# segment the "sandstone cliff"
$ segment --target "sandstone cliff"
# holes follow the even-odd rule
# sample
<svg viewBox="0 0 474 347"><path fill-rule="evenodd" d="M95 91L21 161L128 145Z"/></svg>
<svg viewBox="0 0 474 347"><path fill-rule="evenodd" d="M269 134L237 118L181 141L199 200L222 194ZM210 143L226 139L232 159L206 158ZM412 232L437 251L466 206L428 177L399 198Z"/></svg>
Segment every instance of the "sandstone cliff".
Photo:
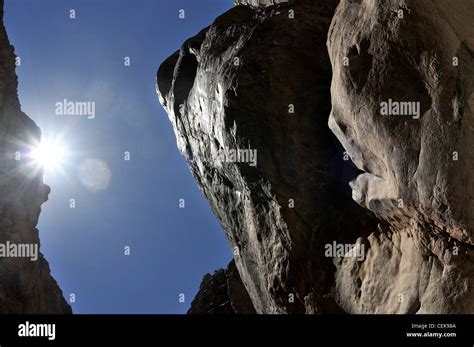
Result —
<svg viewBox="0 0 474 347"><path fill-rule="evenodd" d="M161 65L157 74L157 90L175 131L178 147L227 235L240 276L258 313L474 313L473 269L472 181L469 176L473 153L472 146L473 27L468 20L473 17L474 4L466 0L445 2L422 0L382 1L349 0L320 2L304 0L286 2L241 0L235 2L237 6L216 19L212 25L184 43L182 47ZM417 102L421 117L391 117L381 115L380 104L391 99L397 102ZM453 57L458 57L459 65L453 66ZM358 170L345 160L351 158ZM352 193L346 189L351 180ZM334 251L343 245L343 253ZM340 147L331 129L344 148Z"/></svg>
<svg viewBox="0 0 474 347"><path fill-rule="evenodd" d="M4 245L35 244L39 245L40 241L36 227L42 203L46 201L49 193L49 187L43 184L42 173L31 166L26 156L30 148L39 141L41 133L35 123L22 112L17 94L17 77L15 73L15 56L13 46L10 45L3 22L3 0L0 3L1 10L0 41L0 200L0 244ZM61 291L56 282L50 274L49 265L41 254L35 262L26 257L6 257L0 258L0 313L71 313L71 309L64 299Z"/></svg>

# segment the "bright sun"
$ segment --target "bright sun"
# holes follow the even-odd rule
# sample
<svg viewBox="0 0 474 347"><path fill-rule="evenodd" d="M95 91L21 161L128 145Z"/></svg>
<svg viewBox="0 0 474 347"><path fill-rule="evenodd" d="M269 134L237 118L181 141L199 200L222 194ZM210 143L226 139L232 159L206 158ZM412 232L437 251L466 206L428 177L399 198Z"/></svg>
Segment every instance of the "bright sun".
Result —
<svg viewBox="0 0 474 347"><path fill-rule="evenodd" d="M33 159L34 163L41 167L45 170L50 171L54 171L60 168L60 167L63 162L66 151L64 145L57 141L53 141L45 139L40 142L37 147L33 148L30 153L30 157Z"/></svg>

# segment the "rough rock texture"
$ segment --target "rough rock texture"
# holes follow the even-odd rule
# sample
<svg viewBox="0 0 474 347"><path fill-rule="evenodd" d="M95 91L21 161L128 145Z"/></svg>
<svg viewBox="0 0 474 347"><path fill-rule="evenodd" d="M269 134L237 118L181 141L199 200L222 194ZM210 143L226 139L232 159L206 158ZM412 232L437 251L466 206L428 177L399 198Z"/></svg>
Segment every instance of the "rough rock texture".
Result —
<svg viewBox="0 0 474 347"><path fill-rule="evenodd" d="M199 291L192 303L190 308L187 314L254 314L256 313L251 300L242 282L234 261L232 260L226 269L218 269L213 275L209 274L205 275L200 287Z"/></svg>
<svg viewBox="0 0 474 347"><path fill-rule="evenodd" d="M330 109L330 88L331 70L326 48L326 36L337 1L313 6L312 1L302 1L295 4L282 4L256 10L245 6L238 6L216 19L213 25L184 43L183 47L162 64L157 74L157 85L161 100L175 129L178 146L188 163L194 176L224 228L232 247L237 267L258 313L341 312L332 296L334 266L331 259L324 256L324 245L333 240L345 241L364 234L366 218L351 199L346 182L357 173L343 158L343 152L327 126ZM223 150L256 149L258 156L256 167L240 162L225 162L218 156ZM294 10L295 18L289 18L290 9Z"/></svg>
<svg viewBox="0 0 474 347"><path fill-rule="evenodd" d="M351 183L355 200L389 223L388 227L368 236L369 250L363 262L346 259L337 270L337 300L347 312L420 313L474 313L474 209L472 204L474 157L474 88L474 1L387 0L383 1L342 1L337 10L330 30L328 43L334 74L331 91L333 107L329 124L359 169L366 171ZM420 102L420 118L409 115L385 115L380 104L390 99L397 102ZM343 61L344 56L349 58L348 67ZM452 64L455 56L459 65Z"/></svg>
<svg viewBox="0 0 474 347"><path fill-rule="evenodd" d="M268 6L285 2L288 2L288 0L234 0L234 5L236 6L241 5L245 5L255 7Z"/></svg>
<svg viewBox="0 0 474 347"><path fill-rule="evenodd" d="M39 141L41 134L39 129L32 120L21 111L17 93L17 77L15 73L15 56L13 46L10 45L3 23L3 0L0 1L1 13L0 38L0 243L5 245L8 241L12 244L39 244L38 231L35 227L38 221L41 204L46 201L49 193L49 187L43 184L42 172L34 168L28 161L25 155L34 143ZM8 257L0 258L0 313L70 313L71 309L64 299L61 291L56 282L50 274L49 265L41 254L37 261L32 261L28 258ZM21 160L15 160L15 152L21 153Z"/></svg>
<svg viewBox="0 0 474 347"><path fill-rule="evenodd" d="M469 176L474 162L473 140L473 2L466 0L349 0L325 1L301 0L272 5L272 1L237 1L250 6L237 6L220 17L208 28L185 42L181 48L161 65L157 74L157 90L175 130L178 146L228 237L241 278L258 313L473 313L473 182ZM381 102L419 102L421 117L381 115ZM257 149L258 159L254 167L244 160L223 156L222 151ZM332 133L333 131L359 170L350 167ZM346 246L342 254L334 252L333 243ZM363 174L351 182L352 194L344 187L363 170ZM355 249L363 250L361 257L352 256ZM460 63L453 67L453 57L457 57Z"/></svg>

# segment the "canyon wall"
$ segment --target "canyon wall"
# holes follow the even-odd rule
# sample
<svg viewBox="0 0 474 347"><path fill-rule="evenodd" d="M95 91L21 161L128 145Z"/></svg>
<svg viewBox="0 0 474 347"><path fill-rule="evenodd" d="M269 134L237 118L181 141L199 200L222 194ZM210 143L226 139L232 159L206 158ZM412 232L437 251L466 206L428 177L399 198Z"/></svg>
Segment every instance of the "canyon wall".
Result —
<svg viewBox="0 0 474 347"><path fill-rule="evenodd" d="M28 257L11 257L13 248L20 245L40 245L39 234L36 228L42 204L47 200L50 188L43 183L42 172L31 163L27 156L32 147L39 142L41 135L40 130L32 120L22 112L18 98L17 91L18 83L15 71L15 55L13 46L9 42L3 22L3 0L0 3L1 10L0 39L0 245L10 250L9 257L1 256L0 261L0 313L71 313L71 309L64 299L61 291L50 272L49 266L42 254L38 254L38 260L33 260Z"/></svg>
<svg viewBox="0 0 474 347"><path fill-rule="evenodd" d="M237 6L217 18L212 25L186 41L181 48L162 63L157 73L157 91L175 131L178 146L192 173L227 235L241 279L257 313L474 313L473 276L472 181L469 176L474 151L471 145L473 94L473 28L468 19L473 17L474 3L464 0L446 2L422 0L383 1L351 0L317 2L308 0L283 1L235 1ZM398 102L413 102L420 107L418 116L389 116L381 113L380 105L391 100Z"/></svg>
<svg viewBox="0 0 474 347"><path fill-rule="evenodd" d="M346 313L474 313L474 222L473 217L474 121L474 27L471 22L474 15L474 2L465 0L443 1L412 0L390 1L342 1L335 14L329 33L328 46L333 69L332 92L332 108L329 125L362 173L351 184L354 200L387 223L387 227L368 236L368 251L363 262L348 258L339 264L336 277L336 296ZM401 107L413 104L411 112L400 113ZM390 103L392 112L382 109Z"/></svg>

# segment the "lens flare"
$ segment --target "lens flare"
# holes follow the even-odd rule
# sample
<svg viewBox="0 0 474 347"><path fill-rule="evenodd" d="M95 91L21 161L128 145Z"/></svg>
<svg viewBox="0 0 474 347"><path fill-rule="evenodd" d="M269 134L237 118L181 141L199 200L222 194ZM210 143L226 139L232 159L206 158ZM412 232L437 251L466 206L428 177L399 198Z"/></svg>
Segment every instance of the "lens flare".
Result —
<svg viewBox="0 0 474 347"><path fill-rule="evenodd" d="M56 140L43 139L37 146L31 150L30 155L31 158L36 165L43 168L46 171L54 172L61 168L66 154L66 149L63 144Z"/></svg>

